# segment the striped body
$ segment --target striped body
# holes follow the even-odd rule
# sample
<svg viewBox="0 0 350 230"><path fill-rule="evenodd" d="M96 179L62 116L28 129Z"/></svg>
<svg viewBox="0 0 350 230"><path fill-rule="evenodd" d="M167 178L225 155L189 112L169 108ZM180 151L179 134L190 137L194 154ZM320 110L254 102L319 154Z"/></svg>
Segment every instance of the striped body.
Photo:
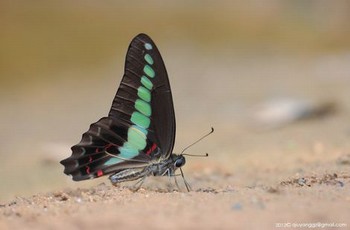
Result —
<svg viewBox="0 0 350 230"><path fill-rule="evenodd" d="M154 176L174 176L175 174L175 170L185 164L185 158L181 155L172 154L170 158L162 161L153 163L145 167L141 168L130 168L116 173L110 176L109 178L114 185L118 184L118 183L126 181L130 181L144 178L151 175Z"/></svg>

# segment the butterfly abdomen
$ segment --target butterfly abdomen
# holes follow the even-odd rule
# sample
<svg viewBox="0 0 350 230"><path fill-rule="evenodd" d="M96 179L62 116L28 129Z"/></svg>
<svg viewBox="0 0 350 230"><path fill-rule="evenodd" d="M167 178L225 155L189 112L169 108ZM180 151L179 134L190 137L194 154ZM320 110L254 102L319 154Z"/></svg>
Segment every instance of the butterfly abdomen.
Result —
<svg viewBox="0 0 350 230"><path fill-rule="evenodd" d="M151 173L149 171L144 168L129 168L131 169L126 169L116 173L110 176L109 178L112 184L115 185L121 182L136 180L142 178L143 178Z"/></svg>

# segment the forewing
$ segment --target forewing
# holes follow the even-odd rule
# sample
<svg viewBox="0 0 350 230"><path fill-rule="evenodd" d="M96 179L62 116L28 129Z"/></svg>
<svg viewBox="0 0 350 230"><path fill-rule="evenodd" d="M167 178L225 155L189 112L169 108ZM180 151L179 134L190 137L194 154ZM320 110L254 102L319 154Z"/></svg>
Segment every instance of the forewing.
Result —
<svg viewBox="0 0 350 230"><path fill-rule="evenodd" d="M150 141L155 143L161 150L163 157L167 158L171 153L174 145L175 137L175 118L174 109L170 85L166 69L159 51L154 42L146 34L140 34L134 38L129 47L125 65L125 73L120 86L114 99L109 115L118 119L123 118L124 121L129 122L131 118L131 123L143 127L148 130L147 136ZM148 114L148 107L152 108ZM142 116L139 120L139 112ZM147 104L142 103L147 101Z"/></svg>

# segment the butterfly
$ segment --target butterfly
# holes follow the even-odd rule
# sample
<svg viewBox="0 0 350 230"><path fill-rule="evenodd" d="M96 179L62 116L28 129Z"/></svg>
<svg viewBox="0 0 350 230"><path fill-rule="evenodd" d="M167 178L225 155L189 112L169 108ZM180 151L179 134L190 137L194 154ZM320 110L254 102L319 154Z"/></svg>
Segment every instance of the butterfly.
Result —
<svg viewBox="0 0 350 230"><path fill-rule="evenodd" d="M185 157L181 154L172 153L174 147L176 126L174 109L170 84L165 66L159 51L154 42L145 34L138 34L131 42L127 52L125 64L125 71L119 87L113 101L108 116L102 118L95 123L91 124L89 130L83 134L80 142L71 147L72 152L71 156L59 162L65 167L64 173L71 176L74 181L97 178L108 174L112 185L117 185L121 182L139 180L139 189L147 176L174 176L176 185L175 171L180 168L182 177L183 175L181 168L186 162ZM190 191L190 186L183 177L187 190Z"/></svg>

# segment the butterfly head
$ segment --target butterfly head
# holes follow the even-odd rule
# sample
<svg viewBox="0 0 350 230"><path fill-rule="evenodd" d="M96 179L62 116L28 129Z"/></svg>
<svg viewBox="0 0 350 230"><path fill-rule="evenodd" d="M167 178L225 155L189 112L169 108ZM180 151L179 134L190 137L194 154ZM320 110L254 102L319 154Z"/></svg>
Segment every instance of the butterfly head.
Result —
<svg viewBox="0 0 350 230"><path fill-rule="evenodd" d="M178 155L176 154L172 154L172 158L174 167L175 169L180 168L185 165L186 161L184 156L182 154Z"/></svg>

